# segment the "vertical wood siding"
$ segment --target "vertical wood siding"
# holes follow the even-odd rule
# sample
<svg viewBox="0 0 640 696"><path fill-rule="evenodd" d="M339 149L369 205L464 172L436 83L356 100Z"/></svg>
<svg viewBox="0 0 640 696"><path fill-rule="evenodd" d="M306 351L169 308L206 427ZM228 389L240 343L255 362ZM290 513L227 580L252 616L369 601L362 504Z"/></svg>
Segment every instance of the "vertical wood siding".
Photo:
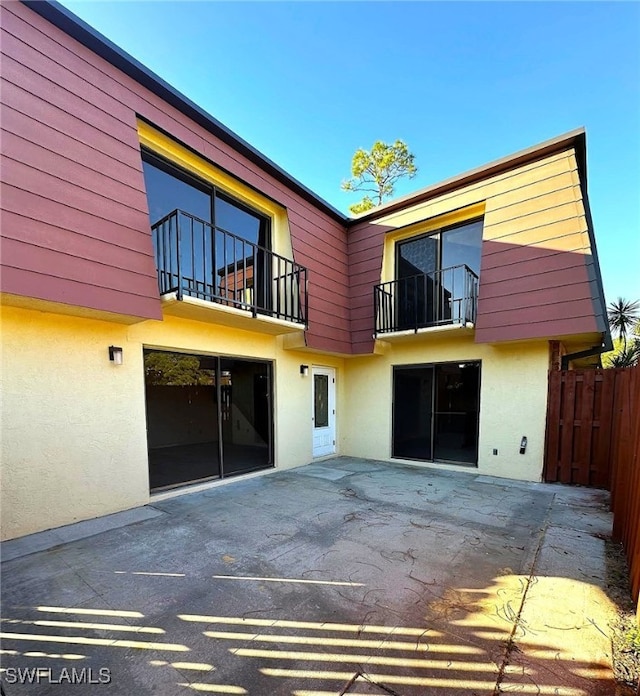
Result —
<svg viewBox="0 0 640 696"><path fill-rule="evenodd" d="M351 350L348 303L347 244L344 226L286 187L170 105L19 2L3 4L1 9L2 45L3 175L3 235L14 243L3 255L2 291L115 312L122 312L143 318L161 318L136 122L139 115L224 169L288 209L294 260L310 268L310 321L307 345L346 354Z"/></svg>
<svg viewBox="0 0 640 696"><path fill-rule="evenodd" d="M633 599L638 602L640 595L640 366L622 371L624 376L617 388L614 412L615 419L611 495L611 503L614 516L613 529L614 540L621 541L625 549L629 565Z"/></svg>
<svg viewBox="0 0 640 696"><path fill-rule="evenodd" d="M549 371L548 404L544 468L543 477L546 482L556 482L589 486L608 489L610 485L613 441L613 417L615 402L616 380L621 379L619 370L584 369L586 370Z"/></svg>
<svg viewBox="0 0 640 696"><path fill-rule="evenodd" d="M550 372L544 471L543 476L545 481L605 488L611 490L611 507L614 515L613 538L623 543L629 563L633 597L637 602L640 590L640 366L632 368L616 369L591 369Z"/></svg>

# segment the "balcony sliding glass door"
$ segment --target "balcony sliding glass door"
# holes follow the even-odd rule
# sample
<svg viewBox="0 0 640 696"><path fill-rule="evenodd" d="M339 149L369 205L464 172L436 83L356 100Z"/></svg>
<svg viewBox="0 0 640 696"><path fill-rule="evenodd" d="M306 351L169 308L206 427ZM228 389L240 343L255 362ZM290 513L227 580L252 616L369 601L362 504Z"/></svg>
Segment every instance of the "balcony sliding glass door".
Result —
<svg viewBox="0 0 640 696"><path fill-rule="evenodd" d="M472 222L409 239L398 243L396 249L396 280L376 287L376 330L381 332L411 330L442 324L474 322L477 280L479 275L483 224L481 219Z"/></svg>
<svg viewBox="0 0 640 696"><path fill-rule="evenodd" d="M154 240L157 267L165 277L160 279L164 289L178 289L201 299L217 298L233 306L269 306L270 292L268 261L265 251L270 247L269 220L213 187L150 153L143 153L143 168L148 201L150 221L156 232ZM174 217L166 218L175 211L179 211Z"/></svg>
<svg viewBox="0 0 640 696"><path fill-rule="evenodd" d="M439 237L435 235L422 237L402 243L398 245L396 275L398 281L398 330L412 328L416 325L427 325L436 321L438 316L438 290L436 284L436 273L440 262Z"/></svg>
<svg viewBox="0 0 640 696"><path fill-rule="evenodd" d="M186 296L249 312L256 318L257 314L305 325L308 313L307 269L271 250L271 219L250 208L221 190L147 151L143 153L143 165L160 295L174 295L179 302Z"/></svg>

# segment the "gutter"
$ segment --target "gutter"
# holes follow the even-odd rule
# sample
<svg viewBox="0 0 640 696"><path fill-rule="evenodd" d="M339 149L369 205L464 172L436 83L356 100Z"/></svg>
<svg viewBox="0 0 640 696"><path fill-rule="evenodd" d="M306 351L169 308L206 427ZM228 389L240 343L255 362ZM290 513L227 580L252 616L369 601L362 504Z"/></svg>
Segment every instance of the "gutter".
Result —
<svg viewBox="0 0 640 696"><path fill-rule="evenodd" d="M599 346L594 346L588 349L563 356L561 360L561 370L569 370L569 362L573 360L585 358L611 351L614 347L610 332L608 329L603 336L603 343Z"/></svg>

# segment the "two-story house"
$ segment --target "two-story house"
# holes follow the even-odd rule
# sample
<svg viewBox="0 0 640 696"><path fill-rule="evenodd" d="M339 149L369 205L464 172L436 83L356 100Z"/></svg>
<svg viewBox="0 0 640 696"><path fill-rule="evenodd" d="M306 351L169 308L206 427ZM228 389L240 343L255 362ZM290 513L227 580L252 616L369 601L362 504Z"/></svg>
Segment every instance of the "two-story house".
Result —
<svg viewBox="0 0 640 696"><path fill-rule="evenodd" d="M382 206L354 219L340 213L154 74L58 4L46 2L17 2L2 4L2 249L2 535L9 538L142 505L157 497L214 484L231 477L296 466L337 454L421 465L428 480L430 467L463 468L490 475L539 481L543 462L548 369L555 362L595 361L608 329L587 195L585 133L575 131Z"/></svg>

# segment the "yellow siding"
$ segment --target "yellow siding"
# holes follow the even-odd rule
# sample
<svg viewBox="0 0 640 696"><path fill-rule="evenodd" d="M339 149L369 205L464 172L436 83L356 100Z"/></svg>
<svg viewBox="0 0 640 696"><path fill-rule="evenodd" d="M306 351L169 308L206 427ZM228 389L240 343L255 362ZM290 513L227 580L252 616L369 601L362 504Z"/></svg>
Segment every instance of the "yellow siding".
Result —
<svg viewBox="0 0 640 696"><path fill-rule="evenodd" d="M567 172L575 168L575 156L572 163L568 161L567 153L560 153L489 178L443 194L428 200L389 214L376 219L374 224L386 227L397 227L433 217L433 216L461 208L474 202L479 202L503 193L531 186L537 187L547 179ZM523 194L523 198L531 197L531 192Z"/></svg>
<svg viewBox="0 0 640 696"><path fill-rule="evenodd" d="M454 222L475 217L484 209L484 224L483 239L524 246L535 246L543 243L545 248L589 253L590 249L581 191L578 182L575 155L571 152L558 154L453 192L378 219L374 224L385 229L385 249L381 282L393 279L394 245L398 239L427 232L453 222L446 217L456 210ZM403 231L401 237L392 231L409 225L415 226Z"/></svg>
<svg viewBox="0 0 640 696"><path fill-rule="evenodd" d="M576 216L565 219L553 221L540 228L518 230L513 224L504 226L509 230L510 242L519 244L523 246L532 244L537 242L537 246L543 245L546 249L573 250L588 250L588 239L586 223L583 217ZM485 228L485 239L487 234L496 234L497 230L490 224L489 229Z"/></svg>

